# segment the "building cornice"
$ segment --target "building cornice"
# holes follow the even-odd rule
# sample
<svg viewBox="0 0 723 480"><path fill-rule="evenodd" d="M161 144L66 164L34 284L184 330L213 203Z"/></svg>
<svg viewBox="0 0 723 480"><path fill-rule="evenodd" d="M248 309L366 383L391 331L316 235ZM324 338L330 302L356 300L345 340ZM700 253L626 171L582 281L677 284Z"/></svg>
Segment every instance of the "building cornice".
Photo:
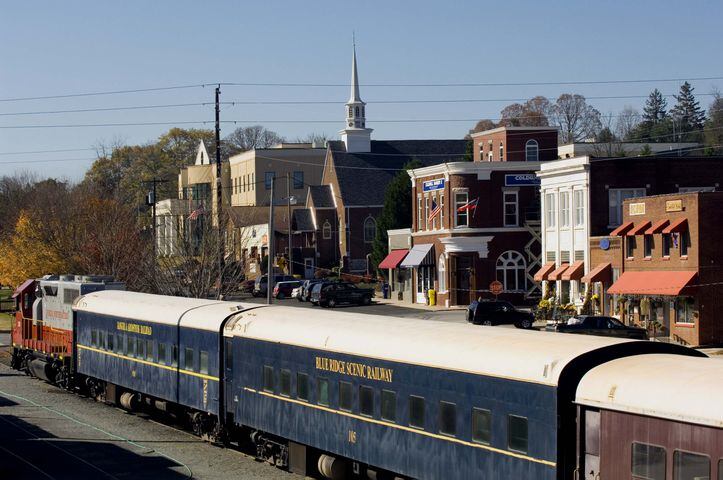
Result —
<svg viewBox="0 0 723 480"><path fill-rule="evenodd" d="M446 235L450 236L486 233L507 233L528 232L529 230L523 227L486 227L484 228L461 228L447 229L429 230L413 232L411 235L414 237L433 236Z"/></svg>
<svg viewBox="0 0 723 480"><path fill-rule="evenodd" d="M424 167L413 169L407 171L412 180L429 177L443 175L447 176L452 175L476 174L479 180L490 180L492 172L502 171L536 171L540 169L542 162L507 161L503 162L453 162Z"/></svg>
<svg viewBox="0 0 723 480"><path fill-rule="evenodd" d="M507 127L503 126L492 129L474 133L470 134L470 137L475 138L482 136L498 133L506 131L527 131L534 132L532 131L547 132L556 132L560 129L556 127Z"/></svg>
<svg viewBox="0 0 723 480"><path fill-rule="evenodd" d="M583 172L589 170L590 164L590 156L584 156L567 159L562 159L545 162L544 163L537 172L537 176L540 178L550 177L560 175Z"/></svg>

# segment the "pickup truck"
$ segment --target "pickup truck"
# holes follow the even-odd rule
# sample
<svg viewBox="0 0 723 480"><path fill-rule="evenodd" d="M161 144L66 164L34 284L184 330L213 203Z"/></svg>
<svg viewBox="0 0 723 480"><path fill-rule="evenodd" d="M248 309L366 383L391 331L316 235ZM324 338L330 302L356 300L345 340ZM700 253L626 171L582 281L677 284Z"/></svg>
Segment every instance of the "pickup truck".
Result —
<svg viewBox="0 0 723 480"><path fill-rule="evenodd" d="M604 316L597 316L579 315L569 319L566 323L555 325L554 330L561 333L573 333L594 335L609 336L634 339L647 340L648 336L647 332L644 328L630 327L625 325L616 318Z"/></svg>

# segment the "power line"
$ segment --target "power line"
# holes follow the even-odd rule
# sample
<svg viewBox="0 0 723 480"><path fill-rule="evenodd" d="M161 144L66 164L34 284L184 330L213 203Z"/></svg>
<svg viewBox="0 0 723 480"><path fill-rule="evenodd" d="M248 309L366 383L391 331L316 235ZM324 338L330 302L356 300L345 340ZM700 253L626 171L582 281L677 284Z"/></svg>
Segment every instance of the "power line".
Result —
<svg viewBox="0 0 723 480"><path fill-rule="evenodd" d="M0 156L7 155L18 155L33 154L52 153L67 152L84 151L88 151L97 150L94 148L78 148L74 149L66 149L44 150L28 151L6 152L0 152Z"/></svg>
<svg viewBox="0 0 723 480"><path fill-rule="evenodd" d="M164 104L152 105L142 105L119 107L104 107L98 108L76 109L44 111L20 112L0 113L0 116L22 116L48 114L82 113L94 112L117 111L147 109L174 108L179 107L204 106L214 105L213 102L203 102L199 103ZM226 104L230 104L232 102L225 102Z"/></svg>
<svg viewBox="0 0 723 480"><path fill-rule="evenodd" d="M84 92L80 93L64 94L39 96L33 97L21 97L0 99L0 102L13 102L35 100L58 99L66 98L83 97L110 95L151 92L174 90L195 88L199 88L215 84L193 84L189 85L169 86L138 89L119 90L109 91Z"/></svg>

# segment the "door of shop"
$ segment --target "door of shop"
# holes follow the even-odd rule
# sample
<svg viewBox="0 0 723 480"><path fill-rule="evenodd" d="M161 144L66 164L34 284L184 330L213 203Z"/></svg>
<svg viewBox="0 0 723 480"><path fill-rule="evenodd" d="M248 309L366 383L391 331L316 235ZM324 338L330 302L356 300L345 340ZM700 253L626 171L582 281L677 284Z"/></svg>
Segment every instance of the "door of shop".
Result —
<svg viewBox="0 0 723 480"><path fill-rule="evenodd" d="M472 257L468 256L458 256L456 259L456 305L469 305L471 301L471 291L472 261Z"/></svg>

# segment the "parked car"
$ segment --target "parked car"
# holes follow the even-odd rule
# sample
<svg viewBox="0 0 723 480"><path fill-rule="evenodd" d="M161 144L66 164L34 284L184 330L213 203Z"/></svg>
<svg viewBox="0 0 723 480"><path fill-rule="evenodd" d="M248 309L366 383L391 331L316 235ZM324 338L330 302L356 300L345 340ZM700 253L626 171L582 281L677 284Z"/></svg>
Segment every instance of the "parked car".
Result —
<svg viewBox="0 0 723 480"><path fill-rule="evenodd" d="M572 333L618 337L644 340L648 340L648 332L643 328L633 327L627 326L614 317L602 316L579 315L569 319L566 323L557 324L553 327L555 331L563 333Z"/></svg>
<svg viewBox="0 0 723 480"><path fill-rule="evenodd" d="M295 298L300 301L302 301L300 299L303 286L304 285L300 286L299 286L293 289L290 296L291 298Z"/></svg>
<svg viewBox="0 0 723 480"><path fill-rule="evenodd" d="M242 281L240 285L240 289L241 293L243 293L252 294L254 289L255 282L256 281L252 279L250 280L246 280Z"/></svg>
<svg viewBox="0 0 723 480"><path fill-rule="evenodd" d="M312 279L310 280L306 280L302 283L300 294L297 299L302 302L310 300L312 287L317 284L325 282L321 279Z"/></svg>
<svg viewBox="0 0 723 480"><path fill-rule="evenodd" d="M300 287L302 282L298 280L291 281L282 281L275 284L273 292L273 297L279 299L283 299L291 296L294 289Z"/></svg>
<svg viewBox="0 0 723 480"><path fill-rule="evenodd" d="M311 302L320 306L333 308L337 305L344 304L350 304L369 305L374 294L373 290L360 288L350 283L342 282L337 282L333 283L323 283L314 285L312 291Z"/></svg>
<svg viewBox="0 0 723 480"><path fill-rule="evenodd" d="M494 326L497 325L513 325L518 328L522 328L527 329L531 328L534 322L534 315L530 312L520 310L516 308L510 303L506 301L500 301L485 300L481 301L472 301L467 310L467 319L470 323Z"/></svg>
<svg viewBox="0 0 723 480"><path fill-rule="evenodd" d="M253 291L252 293L254 297L259 297L267 295L268 281L268 276L265 274L256 278ZM274 283L285 281L291 281L296 280L293 276L285 275L278 274L274 276Z"/></svg>

